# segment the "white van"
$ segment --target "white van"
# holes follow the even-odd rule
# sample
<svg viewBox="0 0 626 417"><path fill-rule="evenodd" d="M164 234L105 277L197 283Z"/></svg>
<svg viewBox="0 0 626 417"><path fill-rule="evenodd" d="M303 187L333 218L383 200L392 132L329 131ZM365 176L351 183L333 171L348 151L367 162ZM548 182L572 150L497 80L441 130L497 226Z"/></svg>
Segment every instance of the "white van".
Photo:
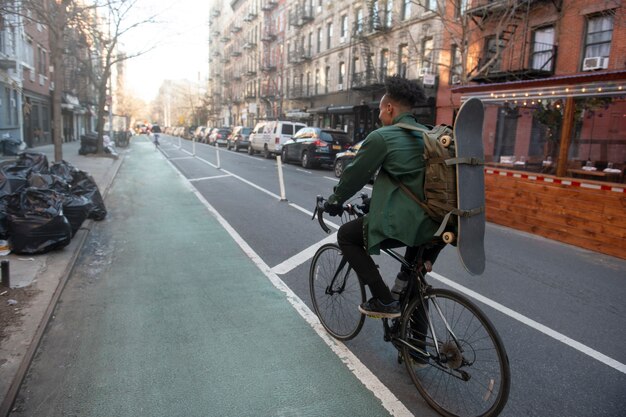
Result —
<svg viewBox="0 0 626 417"><path fill-rule="evenodd" d="M252 155L257 152L262 152L267 159L273 155L277 155L281 153L283 144L302 128L306 127L306 124L298 122L282 121L267 121L257 123L250 137L250 145L247 152Z"/></svg>

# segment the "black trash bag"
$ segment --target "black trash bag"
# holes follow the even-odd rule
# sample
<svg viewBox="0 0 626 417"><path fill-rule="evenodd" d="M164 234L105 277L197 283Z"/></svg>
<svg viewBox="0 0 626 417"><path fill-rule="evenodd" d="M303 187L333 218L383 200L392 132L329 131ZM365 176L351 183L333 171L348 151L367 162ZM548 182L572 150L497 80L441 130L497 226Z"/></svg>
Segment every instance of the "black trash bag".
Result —
<svg viewBox="0 0 626 417"><path fill-rule="evenodd" d="M60 162L56 162L50 165L49 169L49 173L60 177L64 180L69 184L71 184L73 179L73 174L76 169L74 166L64 160Z"/></svg>
<svg viewBox="0 0 626 417"><path fill-rule="evenodd" d="M65 197L63 204L63 213L69 222L71 227L71 235L74 236L83 223L87 218L93 206L92 202L87 198L83 196L70 195Z"/></svg>
<svg viewBox="0 0 626 417"><path fill-rule="evenodd" d="M16 162L16 166L32 168L32 171L38 173L47 174L49 166L48 161L46 155L42 153L30 152L23 152L18 155Z"/></svg>
<svg viewBox="0 0 626 417"><path fill-rule="evenodd" d="M80 140L81 138L81 146L78 152L81 155L85 155L91 153L97 153L98 149L97 150L97 145L98 139L97 134L93 133L88 133L90 134L81 135Z"/></svg>
<svg viewBox="0 0 626 417"><path fill-rule="evenodd" d="M28 182L28 177L31 172L31 168L15 166L16 165L5 165L0 170L0 196L9 195L18 192L27 186Z"/></svg>
<svg viewBox="0 0 626 417"><path fill-rule="evenodd" d="M8 214L6 209L8 201L8 196L2 195L0 198L0 239L5 240L8 238Z"/></svg>
<svg viewBox="0 0 626 417"><path fill-rule="evenodd" d="M6 156L14 156L18 154L20 147L22 143L21 139L11 137L5 134L0 140L0 152Z"/></svg>
<svg viewBox="0 0 626 417"><path fill-rule="evenodd" d="M91 207L89 211L88 218L93 220L100 221L105 218L107 213L105 205L96 183L92 177L87 173L81 170L76 170L73 176L73 180L71 184L71 194L73 195L86 197L91 203Z"/></svg>
<svg viewBox="0 0 626 417"><path fill-rule="evenodd" d="M40 189L50 189L58 192L66 196L70 194L70 184L60 177L51 174L47 174L31 173L28 182L29 187Z"/></svg>
<svg viewBox="0 0 626 417"><path fill-rule="evenodd" d="M14 194L9 198L7 207L8 217L7 221L9 242L12 252L19 254L39 254L67 246L70 242L72 236L70 223L63 214L63 196L53 190L28 188L19 194Z"/></svg>

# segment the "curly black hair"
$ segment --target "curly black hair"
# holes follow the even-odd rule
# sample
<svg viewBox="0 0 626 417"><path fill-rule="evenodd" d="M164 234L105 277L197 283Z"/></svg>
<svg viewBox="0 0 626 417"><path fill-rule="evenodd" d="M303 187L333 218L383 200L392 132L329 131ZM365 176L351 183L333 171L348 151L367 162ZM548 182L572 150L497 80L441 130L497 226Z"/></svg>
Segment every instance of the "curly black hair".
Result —
<svg viewBox="0 0 626 417"><path fill-rule="evenodd" d="M414 81L412 81L398 75L385 77L385 93L390 99L410 108L416 105L424 103L426 99L423 89Z"/></svg>

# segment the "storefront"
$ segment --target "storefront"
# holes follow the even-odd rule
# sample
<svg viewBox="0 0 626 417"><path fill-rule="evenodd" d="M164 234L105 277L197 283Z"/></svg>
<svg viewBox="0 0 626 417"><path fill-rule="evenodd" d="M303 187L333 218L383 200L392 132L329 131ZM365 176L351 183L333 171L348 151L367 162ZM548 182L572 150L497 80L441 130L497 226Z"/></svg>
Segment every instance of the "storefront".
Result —
<svg viewBox="0 0 626 417"><path fill-rule="evenodd" d="M40 146L52 143L51 126L51 116L50 97L40 95L34 92L24 91L23 117L24 119L24 140L29 148Z"/></svg>
<svg viewBox="0 0 626 417"><path fill-rule="evenodd" d="M461 87L453 91L462 95L461 101L478 96L485 105L485 122L483 126L483 141L485 149L487 200L487 217L490 221L626 259L626 70L602 73L580 74L539 80Z"/></svg>

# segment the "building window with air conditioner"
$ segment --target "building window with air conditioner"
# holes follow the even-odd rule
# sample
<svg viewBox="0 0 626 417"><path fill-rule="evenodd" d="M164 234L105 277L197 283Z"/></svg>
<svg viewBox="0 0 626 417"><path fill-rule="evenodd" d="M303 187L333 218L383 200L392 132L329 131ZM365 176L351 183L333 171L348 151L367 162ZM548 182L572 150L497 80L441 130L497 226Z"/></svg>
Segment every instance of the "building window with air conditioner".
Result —
<svg viewBox="0 0 626 417"><path fill-rule="evenodd" d="M602 14L588 17L587 22L584 50L584 56L582 64L582 71L588 71L607 68L611 45L613 29L613 15Z"/></svg>

